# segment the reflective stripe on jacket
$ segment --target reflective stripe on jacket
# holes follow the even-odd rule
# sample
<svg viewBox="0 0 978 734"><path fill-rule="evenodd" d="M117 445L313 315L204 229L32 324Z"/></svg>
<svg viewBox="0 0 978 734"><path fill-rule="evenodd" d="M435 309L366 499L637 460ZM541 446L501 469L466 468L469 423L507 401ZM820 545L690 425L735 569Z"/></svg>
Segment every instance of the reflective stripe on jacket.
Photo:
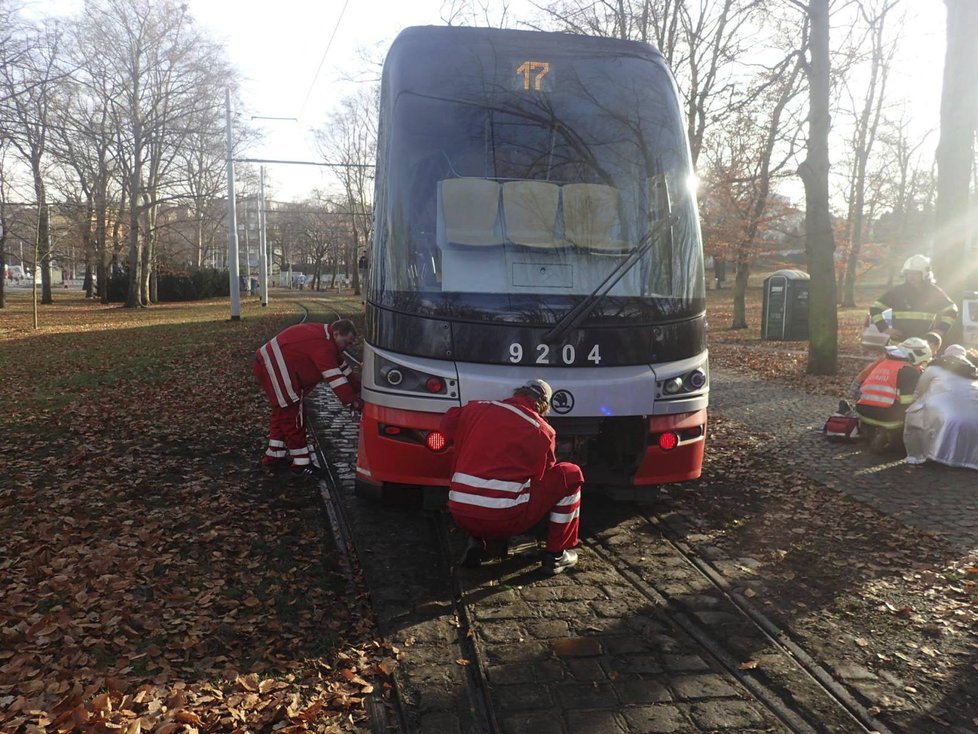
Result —
<svg viewBox="0 0 978 734"><path fill-rule="evenodd" d="M915 369L904 360L890 359L884 359L876 364L860 386L860 395L857 405L888 408L896 404L903 405L909 405L913 398L912 387L909 392L901 391L901 386L899 378L900 372L905 368Z"/></svg>
<svg viewBox="0 0 978 734"><path fill-rule="evenodd" d="M941 288L934 284L925 282L917 285L906 283L895 286L882 295L870 308L870 314L873 322L881 332L887 326L882 313L887 309L892 309L892 326L900 332L902 340L909 337L923 337L931 330L944 335L956 319L958 310L956 305Z"/></svg>
<svg viewBox="0 0 978 734"><path fill-rule="evenodd" d="M442 419L440 429L454 446L454 451L448 507L451 513L477 518L497 518L518 514L520 506L529 501L529 492L532 482L541 478L547 470L555 465L555 431L535 410L531 401L521 396L499 401L476 401L448 411Z"/></svg>
<svg viewBox="0 0 978 734"><path fill-rule="evenodd" d="M274 392L274 398L280 408L297 402L324 380L344 404L351 404L359 392L359 381L345 361L335 342L329 324L303 323L286 328L259 349L256 354L256 359L268 375Z"/></svg>

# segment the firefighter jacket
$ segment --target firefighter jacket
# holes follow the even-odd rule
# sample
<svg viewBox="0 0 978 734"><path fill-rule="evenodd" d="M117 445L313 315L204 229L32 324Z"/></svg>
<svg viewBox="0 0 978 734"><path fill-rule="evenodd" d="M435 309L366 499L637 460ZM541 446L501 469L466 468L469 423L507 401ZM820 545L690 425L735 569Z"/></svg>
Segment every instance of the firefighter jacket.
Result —
<svg viewBox="0 0 978 734"><path fill-rule="evenodd" d="M542 478L555 464L555 431L535 410L532 401L524 397L514 397L500 401L477 401L449 410L442 419L440 430L454 446L448 507L451 514L483 519L503 520L521 513L523 504L529 501L531 483Z"/></svg>
<svg viewBox="0 0 978 734"><path fill-rule="evenodd" d="M913 400L914 391L920 376L919 369L903 360L887 358L876 363L860 386L860 394L856 407L861 419L871 424L891 428L901 425L906 408Z"/></svg>
<svg viewBox="0 0 978 734"><path fill-rule="evenodd" d="M288 327L260 348L256 354L256 362L265 370L271 384L275 400L281 408L300 402L302 397L324 380L343 403L349 405L359 396L360 383L335 343L330 325L315 323L303 323Z"/></svg>
<svg viewBox="0 0 978 734"><path fill-rule="evenodd" d="M883 313L887 308L892 309L892 326L900 332L902 339L913 337L924 337L929 331L935 331L943 337L956 319L958 310L956 305L939 286L925 282L918 284L904 283L891 288L870 306L870 315L878 330L885 331L886 325Z"/></svg>

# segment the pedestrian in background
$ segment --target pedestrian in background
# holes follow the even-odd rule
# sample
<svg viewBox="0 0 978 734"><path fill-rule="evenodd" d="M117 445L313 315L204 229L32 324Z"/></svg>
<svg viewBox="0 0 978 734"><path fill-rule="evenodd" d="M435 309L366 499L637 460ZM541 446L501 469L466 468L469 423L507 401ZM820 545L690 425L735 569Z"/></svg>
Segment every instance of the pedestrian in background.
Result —
<svg viewBox="0 0 978 734"><path fill-rule="evenodd" d="M535 379L516 389L512 397L497 401L477 401L449 410L442 419L440 428L453 448L448 508L457 526L472 536L461 565L474 568L493 555L505 555L505 541L530 529L545 517L549 519L545 552L541 567L549 574L558 574L576 564L581 491L584 479L580 467L570 462L557 462L555 456L555 432L544 417L550 408L552 389L544 380Z"/></svg>
<svg viewBox="0 0 978 734"><path fill-rule="evenodd" d="M319 383L325 381L343 403L358 412L362 410L359 380L344 358L343 352L355 342L358 334L354 325L349 319L340 319L331 324L303 323L286 328L259 349L254 358L253 371L270 402L271 416L267 448L261 464L265 467L289 466L296 475L317 475L307 437L302 401Z"/></svg>

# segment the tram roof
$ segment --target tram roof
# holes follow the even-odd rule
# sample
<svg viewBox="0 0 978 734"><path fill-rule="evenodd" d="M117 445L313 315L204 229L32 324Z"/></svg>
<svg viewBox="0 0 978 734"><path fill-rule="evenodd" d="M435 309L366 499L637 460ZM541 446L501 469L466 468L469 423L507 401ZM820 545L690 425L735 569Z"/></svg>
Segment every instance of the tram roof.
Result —
<svg viewBox="0 0 978 734"><path fill-rule="evenodd" d="M659 50L651 43L631 40L557 32L536 31L456 26L414 26L403 29L394 40L388 53L388 62L405 50L415 54L417 46L427 55L434 57L445 49L433 49L432 44L448 45L457 44L459 48L477 48L493 51L499 46L525 47L530 43L536 51L551 51L566 52L576 50L611 56L631 56L659 60L663 58Z"/></svg>

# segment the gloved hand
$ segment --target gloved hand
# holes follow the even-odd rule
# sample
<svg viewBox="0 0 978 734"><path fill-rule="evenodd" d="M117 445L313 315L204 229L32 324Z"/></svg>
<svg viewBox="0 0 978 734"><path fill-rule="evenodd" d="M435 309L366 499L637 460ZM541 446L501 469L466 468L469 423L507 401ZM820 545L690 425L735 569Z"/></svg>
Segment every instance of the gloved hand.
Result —
<svg viewBox="0 0 978 734"><path fill-rule="evenodd" d="M353 417L358 419L363 410L363 401L358 396L350 405L350 410Z"/></svg>

